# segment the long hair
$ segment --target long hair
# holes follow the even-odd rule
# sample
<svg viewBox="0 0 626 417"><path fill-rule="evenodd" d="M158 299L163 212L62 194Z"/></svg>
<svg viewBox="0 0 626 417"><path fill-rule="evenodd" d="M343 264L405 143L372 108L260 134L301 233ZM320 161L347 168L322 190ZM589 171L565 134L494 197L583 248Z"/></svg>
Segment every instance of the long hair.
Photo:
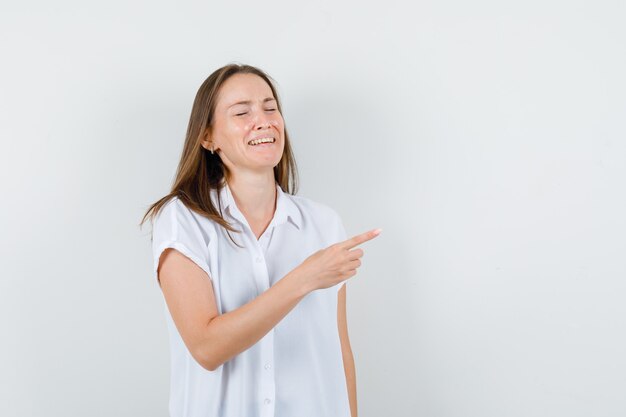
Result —
<svg viewBox="0 0 626 417"><path fill-rule="evenodd" d="M269 86L276 101L278 111L282 114L280 100L271 78L262 70L250 65L231 63L216 70L203 82L197 92L193 105L182 152L171 190L168 194L152 204L144 215L139 225L141 227L148 217L152 221L164 205L174 197L178 197L189 209L218 223L228 231L239 232L224 219L221 209L214 206L210 197L212 188L217 191L219 205L219 195L225 184L226 173L227 168L217 153L212 154L200 144L205 132L212 124L218 96L221 87L227 79L236 74L253 74L262 78ZM293 195L297 192L298 182L297 168L286 127L284 127L284 149L280 162L273 168L275 180L285 192ZM236 244L229 233L231 240Z"/></svg>

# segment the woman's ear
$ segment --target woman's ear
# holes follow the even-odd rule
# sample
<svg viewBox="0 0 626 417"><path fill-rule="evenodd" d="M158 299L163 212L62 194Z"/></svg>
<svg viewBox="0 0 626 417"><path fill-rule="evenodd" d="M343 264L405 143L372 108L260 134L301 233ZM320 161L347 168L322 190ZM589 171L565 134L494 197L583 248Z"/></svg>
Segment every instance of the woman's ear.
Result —
<svg viewBox="0 0 626 417"><path fill-rule="evenodd" d="M211 135L210 128L206 128L203 138L201 141L201 146L208 150L212 149L213 144L211 139Z"/></svg>

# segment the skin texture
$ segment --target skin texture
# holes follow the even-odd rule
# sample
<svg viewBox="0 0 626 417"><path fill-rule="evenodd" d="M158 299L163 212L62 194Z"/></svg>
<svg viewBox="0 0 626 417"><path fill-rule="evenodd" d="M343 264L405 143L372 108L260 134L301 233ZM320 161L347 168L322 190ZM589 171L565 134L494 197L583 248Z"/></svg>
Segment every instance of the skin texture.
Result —
<svg viewBox="0 0 626 417"><path fill-rule="evenodd" d="M224 83L220 90L212 124L202 142L202 146L217 153L230 173L227 180L237 206L245 217L258 239L270 223L275 209L276 190L273 169L281 159L284 147L284 121L277 107L275 99L270 88L262 78L252 74L235 74ZM273 145L251 146L247 144L252 139L271 136L277 140ZM250 102L245 104L236 104L245 101Z"/></svg>
<svg viewBox="0 0 626 417"><path fill-rule="evenodd" d="M355 247L378 236L380 229L366 232L318 251L307 258L303 263L249 303L225 314L218 314L213 287L209 276L199 266L175 249L167 249L162 253L158 270L159 282L173 320L185 344L196 361L208 370L213 371L233 357L254 345L282 320L308 293L317 289L328 288L353 276L360 265L364 250ZM236 203L258 239L270 223L275 210L276 192L273 168L280 160L284 146L284 124L269 87L262 78L251 74L236 74L225 82L220 91L212 125L200 145L218 153L231 174L227 179ZM355 365L349 341L346 311L346 286L338 292L337 329L339 333L352 417L357 417ZM249 140L268 136L276 137L275 145L266 147L254 147L247 144ZM234 104L245 100L248 104Z"/></svg>
<svg viewBox="0 0 626 417"><path fill-rule="evenodd" d="M349 398L350 408L352 417L356 417L358 415L357 408L357 398L356 375L355 365L348 334L346 306L346 286L343 286L338 293L338 308L337 312L339 333L341 345L344 368Z"/></svg>

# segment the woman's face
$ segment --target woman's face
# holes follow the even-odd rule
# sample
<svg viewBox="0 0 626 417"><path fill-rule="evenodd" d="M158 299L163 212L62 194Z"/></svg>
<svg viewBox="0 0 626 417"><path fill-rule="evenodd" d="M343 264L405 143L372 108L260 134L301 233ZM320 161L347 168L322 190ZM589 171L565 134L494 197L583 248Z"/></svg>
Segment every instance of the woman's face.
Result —
<svg viewBox="0 0 626 417"><path fill-rule="evenodd" d="M235 74L223 83L218 94L217 103L212 123L202 144L207 150L214 146L214 151L219 154L223 162L231 172L249 171L264 172L271 171L279 162L282 156L284 147L284 121L277 107L277 103L268 84L259 76L252 74ZM249 144L249 142L261 138L274 138L274 143Z"/></svg>

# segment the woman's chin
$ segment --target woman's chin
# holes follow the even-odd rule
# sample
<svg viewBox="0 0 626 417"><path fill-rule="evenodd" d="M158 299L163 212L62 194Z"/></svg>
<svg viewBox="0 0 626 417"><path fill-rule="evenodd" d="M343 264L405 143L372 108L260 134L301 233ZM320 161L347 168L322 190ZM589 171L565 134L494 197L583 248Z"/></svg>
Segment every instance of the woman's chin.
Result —
<svg viewBox="0 0 626 417"><path fill-rule="evenodd" d="M275 166L279 162L282 157L282 153L276 148L265 148L267 149L253 150L249 155L249 159L255 161L260 164L266 165L270 165Z"/></svg>
<svg viewBox="0 0 626 417"><path fill-rule="evenodd" d="M255 158L250 162L251 168L258 170L272 169L279 164L281 158L272 157L274 158L267 157L269 158Z"/></svg>

